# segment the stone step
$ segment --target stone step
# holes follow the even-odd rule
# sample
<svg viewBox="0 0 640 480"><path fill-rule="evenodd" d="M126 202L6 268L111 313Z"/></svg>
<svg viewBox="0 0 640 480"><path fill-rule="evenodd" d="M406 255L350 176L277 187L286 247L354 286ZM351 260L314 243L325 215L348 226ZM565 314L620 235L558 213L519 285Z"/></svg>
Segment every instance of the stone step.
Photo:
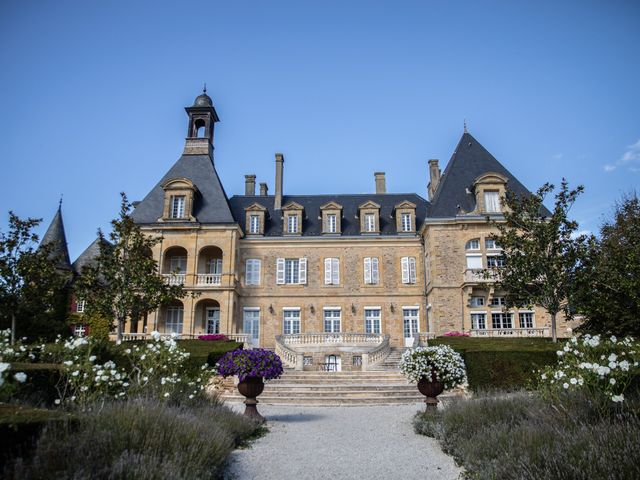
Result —
<svg viewBox="0 0 640 480"><path fill-rule="evenodd" d="M385 385L381 386L363 385L338 386L316 385L293 385L271 386L263 391L266 393L287 393L296 394L300 393L304 394L316 392L341 392L346 394L364 392L386 392L395 393L400 391L417 392L417 387L414 385L408 385Z"/></svg>
<svg viewBox="0 0 640 480"><path fill-rule="evenodd" d="M321 406L357 405L402 404L417 404L424 403L424 396L400 396L396 397L380 396L373 396L358 398L353 398L340 396L326 397L306 397L302 398L298 397L292 398L268 397L263 395L258 397L259 404L278 405L298 405ZM233 398L222 398L229 403L242 403L245 397L235 397Z"/></svg>

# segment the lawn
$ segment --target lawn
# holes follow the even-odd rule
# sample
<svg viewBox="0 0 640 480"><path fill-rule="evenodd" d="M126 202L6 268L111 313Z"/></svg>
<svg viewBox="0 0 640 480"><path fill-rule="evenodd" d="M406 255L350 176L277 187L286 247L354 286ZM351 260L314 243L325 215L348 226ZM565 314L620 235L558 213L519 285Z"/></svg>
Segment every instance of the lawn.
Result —
<svg viewBox="0 0 640 480"><path fill-rule="evenodd" d="M177 343L179 347L189 352L192 364L198 363L201 365L208 362L208 358L219 358L225 353L242 347L242 344L234 341L216 341L194 340L178 340Z"/></svg>

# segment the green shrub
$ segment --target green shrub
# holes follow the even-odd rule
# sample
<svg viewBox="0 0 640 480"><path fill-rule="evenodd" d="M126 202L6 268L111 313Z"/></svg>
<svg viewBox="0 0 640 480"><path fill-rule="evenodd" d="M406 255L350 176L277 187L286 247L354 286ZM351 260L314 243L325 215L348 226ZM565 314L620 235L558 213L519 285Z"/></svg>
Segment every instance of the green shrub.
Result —
<svg viewBox="0 0 640 480"><path fill-rule="evenodd" d="M535 386L538 379L537 371L549 365L554 365L557 361L556 351L562 348L562 344L554 343L547 339L518 339L450 337L446 338L438 338L429 342L430 345L444 344L449 345L462 354L465 361L469 386L473 391L494 389L515 390Z"/></svg>
<svg viewBox="0 0 640 480"><path fill-rule="evenodd" d="M219 478L227 457L233 448L256 429L256 424L222 406L206 402L195 405L170 405L152 400L134 399L124 403L107 404L103 408L79 413L76 424L66 423L46 426L31 457L16 459L7 467L3 478L12 479L90 478L95 479L204 479Z"/></svg>
<svg viewBox="0 0 640 480"><path fill-rule="evenodd" d="M61 377L61 370L60 365L55 364L33 363L25 363L13 362L10 368L10 372L22 372L26 374L27 380L23 383L18 385L14 384L15 387L11 393L11 399L17 401L31 405L42 406L50 406L54 404L54 400L59 397L56 387Z"/></svg>
<svg viewBox="0 0 640 480"><path fill-rule="evenodd" d="M563 397L561 403L551 404L536 394L521 393L456 401L442 411L418 414L414 419L415 432L438 438L444 451L454 456L472 478L527 479L555 478L570 479L601 478L616 479L640 478L640 401L636 396L624 410L618 407L602 410L600 400L573 393Z"/></svg>

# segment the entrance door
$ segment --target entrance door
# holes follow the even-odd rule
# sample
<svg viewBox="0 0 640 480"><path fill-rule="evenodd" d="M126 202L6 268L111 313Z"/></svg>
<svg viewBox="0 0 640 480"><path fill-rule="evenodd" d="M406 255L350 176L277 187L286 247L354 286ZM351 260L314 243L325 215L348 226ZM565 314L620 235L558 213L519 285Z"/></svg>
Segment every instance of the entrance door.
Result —
<svg viewBox="0 0 640 480"><path fill-rule="evenodd" d="M207 334L220 334L220 309L216 307L210 307L206 309L207 330Z"/></svg>
<svg viewBox="0 0 640 480"><path fill-rule="evenodd" d="M243 332L250 335L249 337L249 341L251 345L251 348L256 348L259 346L260 326L260 309L244 309L243 328Z"/></svg>
<svg viewBox="0 0 640 480"><path fill-rule="evenodd" d="M325 365L326 371L333 372L340 372L341 370L341 360L340 356L333 355L329 355L325 357Z"/></svg>
<svg viewBox="0 0 640 480"><path fill-rule="evenodd" d="M416 306L416 308L407 308L403 309L404 331L405 347L412 347L414 343L414 334L417 334L419 330L419 321L418 314L419 310Z"/></svg>

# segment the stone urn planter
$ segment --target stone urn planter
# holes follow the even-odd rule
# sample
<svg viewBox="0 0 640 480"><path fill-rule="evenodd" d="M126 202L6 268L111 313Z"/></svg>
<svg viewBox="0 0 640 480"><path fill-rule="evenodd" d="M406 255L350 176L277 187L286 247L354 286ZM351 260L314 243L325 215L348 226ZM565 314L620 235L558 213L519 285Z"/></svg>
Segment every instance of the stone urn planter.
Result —
<svg viewBox="0 0 640 480"><path fill-rule="evenodd" d="M435 380L431 381L424 377L422 377L417 384L419 392L426 397L425 400L427 410L437 408L437 404L439 403L437 396L441 394L444 390L444 384L436 379L438 378L434 375Z"/></svg>
<svg viewBox="0 0 640 480"><path fill-rule="evenodd" d="M246 406L244 413L244 415L260 422L265 422L265 418L258 412L257 407L258 402L257 397L264 391L264 382L262 377L248 377L238 383L237 387L240 394L247 398L244 402Z"/></svg>

